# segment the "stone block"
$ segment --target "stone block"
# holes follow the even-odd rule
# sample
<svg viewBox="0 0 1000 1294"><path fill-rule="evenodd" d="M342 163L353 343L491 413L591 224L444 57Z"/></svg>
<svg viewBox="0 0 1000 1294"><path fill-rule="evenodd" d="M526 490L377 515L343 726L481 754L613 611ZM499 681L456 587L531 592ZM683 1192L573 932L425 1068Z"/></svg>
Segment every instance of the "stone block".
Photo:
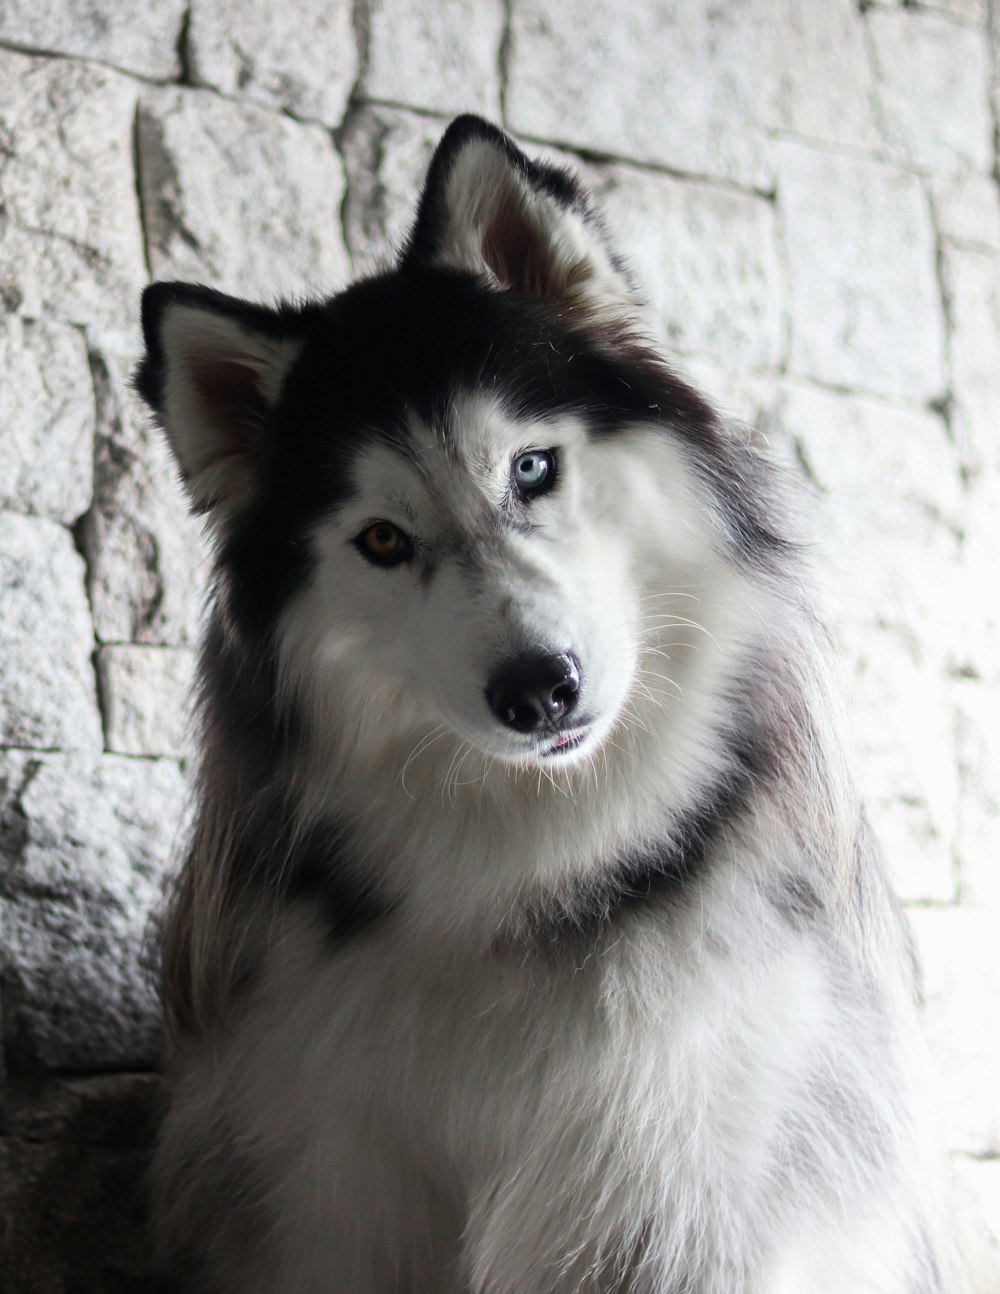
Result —
<svg viewBox="0 0 1000 1294"><path fill-rule="evenodd" d="M888 628L909 645L912 657L960 667L966 649L955 570L960 560L964 505L959 465L943 419L936 414L857 397L839 395L795 383L783 383L774 411L774 421L792 441L819 496L813 544L822 557L824 582L836 589L832 603L837 620L850 638L865 637L874 629Z"/></svg>
<svg viewBox="0 0 1000 1294"><path fill-rule="evenodd" d="M1000 407L1000 259L992 252L945 246L942 256L942 269L948 312L953 424L965 466L974 474L1000 470L1000 438L997 434L997 412Z"/></svg>
<svg viewBox="0 0 1000 1294"><path fill-rule="evenodd" d="M351 115L340 142L348 180L344 211L345 237L357 271L366 272L385 264L403 245L411 227L430 158L447 122L397 109L366 105Z"/></svg>
<svg viewBox="0 0 1000 1294"><path fill-rule="evenodd" d="M873 44L884 138L888 152L906 165L937 174L956 174L969 169L988 173L992 160L992 126L989 97L989 59L985 32L935 13L904 9L895 11L873 11L866 16Z"/></svg>
<svg viewBox="0 0 1000 1294"><path fill-rule="evenodd" d="M1000 1038L996 1026L1000 1002L1000 965L996 956L997 922L993 913L956 907L941 909L911 909L908 914L915 933L923 973L926 1029L935 1066L941 1076L942 1114L948 1148L978 1155L1000 1153L1000 1087L996 1080L1000 1058Z"/></svg>
<svg viewBox="0 0 1000 1294"><path fill-rule="evenodd" d="M663 323L669 345L678 352L752 368L776 367L781 358L783 287L778 258L774 205L764 198L713 185L677 180L618 166L605 171L595 186L595 196L606 217L615 245L635 267L636 276Z"/></svg>
<svg viewBox="0 0 1000 1294"><path fill-rule="evenodd" d="M141 1147L150 1145L165 1097L163 1079L155 1073L120 1073L38 1079L14 1079L0 1087L0 1135L36 1142L54 1141L87 1145L130 1146Z"/></svg>
<svg viewBox="0 0 1000 1294"><path fill-rule="evenodd" d="M994 595L1000 568L1000 471L980 472L967 491L964 525L966 537L960 566L955 573L960 619L959 631L963 644L963 654L957 673L980 679L994 687L1000 686L1000 600Z"/></svg>
<svg viewBox="0 0 1000 1294"><path fill-rule="evenodd" d="M339 213L344 194L343 168L328 133L319 126L301 124L250 104L229 102L205 91L173 90L143 94L138 120L139 181L150 266L153 277L197 280L253 300L324 295L344 285L350 268L342 242Z"/></svg>
<svg viewBox="0 0 1000 1294"><path fill-rule="evenodd" d="M122 645L101 648L97 659L108 749L121 754L183 757L189 753L191 720L190 709L195 659L192 651L161 647Z"/></svg>
<svg viewBox="0 0 1000 1294"><path fill-rule="evenodd" d="M728 0L709 6L684 4L683 0L657 0L620 9L611 21L606 10L585 0L512 0L507 62L507 123L523 135L628 160L658 164L696 176L727 179L746 186L768 186L772 176L768 141L760 125L771 94L768 36L753 5Z"/></svg>
<svg viewBox="0 0 1000 1294"><path fill-rule="evenodd" d="M93 663L94 634L85 591L85 567L68 531L54 522L0 511L0 745L55 747L99 750L103 743Z"/></svg>
<svg viewBox="0 0 1000 1294"><path fill-rule="evenodd" d="M860 749L861 785L872 825L894 888L904 900L919 902L948 902L955 898L957 882L954 859L958 812L955 726L950 687L935 669L917 663L886 635L872 637L851 663L850 709Z"/></svg>
<svg viewBox="0 0 1000 1294"><path fill-rule="evenodd" d="M928 201L920 182L912 175L874 161L832 155L786 141L779 149L778 199L790 285L791 309L790 371L838 387L851 387L920 402L938 399L945 393L944 323L936 270L936 242Z"/></svg>
<svg viewBox="0 0 1000 1294"><path fill-rule="evenodd" d="M968 1277L968 1294L994 1294L1000 1287L1000 1159L975 1159L957 1154L952 1160L954 1184L954 1210L959 1223L958 1246Z"/></svg>
<svg viewBox="0 0 1000 1294"><path fill-rule="evenodd" d="M932 187L932 196L937 228L942 239L962 245L987 249L994 251L1000 250L1000 193L993 178L985 175L966 174L934 180Z"/></svg>
<svg viewBox="0 0 1000 1294"><path fill-rule="evenodd" d="M0 285L0 299L6 307L39 318L115 328L134 311L137 293L146 276L132 159L136 88L130 79L103 68L70 60L35 58L0 50Z"/></svg>
<svg viewBox="0 0 1000 1294"><path fill-rule="evenodd" d="M133 642L187 646L197 639L207 560L200 521L190 515L167 445L128 383L136 354L110 341L97 342L91 359L98 416L94 506L83 522L82 537L89 563L89 589L97 638L104 643Z"/></svg>
<svg viewBox="0 0 1000 1294"><path fill-rule="evenodd" d="M147 1294L155 1288L150 1271L150 1245L145 1229L148 1150L56 1142L39 1143L0 1136L0 1266L5 1294Z"/></svg>
<svg viewBox="0 0 1000 1294"><path fill-rule="evenodd" d="M439 0L432 8L415 0L363 0L360 11L366 49L365 70L360 84L363 97L450 115L470 110L497 120L500 116L500 61L504 24L503 0Z"/></svg>
<svg viewBox="0 0 1000 1294"><path fill-rule="evenodd" d="M270 0L192 0L187 36L189 71L193 82L214 87L226 94L252 98L301 118L310 118L339 126L359 69L351 0L297 0L294 13Z"/></svg>
<svg viewBox="0 0 1000 1294"><path fill-rule="evenodd" d="M3 436L3 453L0 457L0 506L72 524L89 508L93 490L94 402L85 341L79 331L61 325L30 321L11 315L0 318L0 428Z"/></svg>
<svg viewBox="0 0 1000 1294"><path fill-rule="evenodd" d="M973 680L961 680L954 685L957 719L957 746L960 780L958 847L960 891L963 902L990 908L1000 922L1000 693L997 689Z"/></svg>
<svg viewBox="0 0 1000 1294"><path fill-rule="evenodd" d="M181 71L178 45L185 5L183 0L161 0L155 5L131 6L125 11L116 0L5 0L0 16L0 42L44 53L55 53L103 62L149 77L167 80L175 78Z"/></svg>
<svg viewBox="0 0 1000 1294"><path fill-rule="evenodd" d="M770 128L805 138L871 151L879 145L873 72L864 23L857 0L826 0L821 4L805 6L797 0L750 0L767 47L771 91L763 107L763 123Z"/></svg>
<svg viewBox="0 0 1000 1294"><path fill-rule="evenodd" d="M173 761L139 761L108 755L36 754L18 751L0 755L0 876L5 932L3 982L5 1050L9 1071L19 1074L57 1070L74 1072L148 1067L159 1058L162 1024L152 977L151 917L159 905L163 881L183 835L184 780Z"/></svg>

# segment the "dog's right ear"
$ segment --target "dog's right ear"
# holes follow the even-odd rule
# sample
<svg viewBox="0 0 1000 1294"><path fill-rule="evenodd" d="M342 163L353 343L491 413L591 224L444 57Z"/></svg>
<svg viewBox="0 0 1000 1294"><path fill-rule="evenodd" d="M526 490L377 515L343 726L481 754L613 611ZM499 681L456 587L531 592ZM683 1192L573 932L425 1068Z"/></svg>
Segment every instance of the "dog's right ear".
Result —
<svg viewBox="0 0 1000 1294"><path fill-rule="evenodd" d="M222 519L238 510L252 496L255 461L263 445L269 414L279 399L288 373L301 353L303 342L296 330L294 311L257 307L202 286L163 281L146 288L142 301L142 323L146 352L135 375L135 387L154 412L170 443L194 509Z"/></svg>

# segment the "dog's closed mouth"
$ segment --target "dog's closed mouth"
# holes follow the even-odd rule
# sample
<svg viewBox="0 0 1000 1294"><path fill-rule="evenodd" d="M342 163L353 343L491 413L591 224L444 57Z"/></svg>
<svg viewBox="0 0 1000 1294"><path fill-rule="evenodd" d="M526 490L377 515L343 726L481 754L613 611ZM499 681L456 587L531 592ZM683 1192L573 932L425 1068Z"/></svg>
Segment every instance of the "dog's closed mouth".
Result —
<svg viewBox="0 0 1000 1294"><path fill-rule="evenodd" d="M571 733L566 733L559 736L555 742L543 752L543 757L548 757L557 754L565 754L580 746L586 738L589 732L589 728L584 728Z"/></svg>

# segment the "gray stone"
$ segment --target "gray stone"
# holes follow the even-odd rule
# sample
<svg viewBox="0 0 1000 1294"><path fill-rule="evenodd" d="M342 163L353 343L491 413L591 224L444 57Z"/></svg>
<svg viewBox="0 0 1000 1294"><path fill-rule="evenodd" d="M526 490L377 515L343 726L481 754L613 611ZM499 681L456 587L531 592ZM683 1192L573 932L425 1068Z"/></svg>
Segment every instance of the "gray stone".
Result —
<svg viewBox="0 0 1000 1294"><path fill-rule="evenodd" d="M345 234L356 271L367 272L384 264L404 243L412 223L429 161L446 123L393 108L365 106L350 116L341 141L348 182L344 211Z"/></svg>
<svg viewBox="0 0 1000 1294"><path fill-rule="evenodd" d="M184 11L184 0L159 0L156 4L131 6L124 10L118 0L5 0L0 16L0 42L44 53L52 52L105 62L152 78L173 79L180 71L178 43Z"/></svg>
<svg viewBox="0 0 1000 1294"><path fill-rule="evenodd" d="M872 35L884 137L889 151L906 165L940 174L953 174L968 169L988 172L992 159L992 126L989 101L989 60L985 33L933 13L908 10L871 12L867 21Z"/></svg>
<svg viewBox="0 0 1000 1294"><path fill-rule="evenodd" d="M432 7L415 0L363 0L361 10L367 50L366 64L361 83L362 94L368 98L449 114L472 111L497 119L500 114L500 56L504 22L503 0L440 0Z"/></svg>
<svg viewBox="0 0 1000 1294"><path fill-rule="evenodd" d="M959 630L964 648L957 673L982 680L995 689L1000 688L1000 652L996 649L1000 639L1000 600L994 595L1000 563L1000 471L981 472L967 490L964 526L966 536L960 567L955 573L960 614Z"/></svg>
<svg viewBox="0 0 1000 1294"><path fill-rule="evenodd" d="M963 1155L956 1155L951 1159L955 1186L954 1214L959 1224L957 1249L964 1258L971 1294L992 1294L1000 1288L1000 1159L973 1159Z"/></svg>
<svg viewBox="0 0 1000 1294"><path fill-rule="evenodd" d="M59 325L25 320L13 315L0 318L0 430L3 436L3 452L0 456L0 506L73 524L88 508L93 491L94 407L85 341L78 331Z"/></svg>
<svg viewBox="0 0 1000 1294"><path fill-rule="evenodd" d="M961 176L938 179L932 185L932 196L938 232L943 239L954 243L996 251L1000 249L1000 194L995 180L991 176L967 174Z"/></svg>
<svg viewBox="0 0 1000 1294"><path fill-rule="evenodd" d="M150 266L154 277L198 280L245 297L262 300L325 294L343 285L350 269L341 238L339 214L344 192L343 168L328 134L318 126L300 124L249 104L236 104L201 91L146 92L138 115L138 149L140 184Z"/></svg>
<svg viewBox="0 0 1000 1294"><path fill-rule="evenodd" d="M873 72L863 20L856 0L825 0L819 4L804 5L800 0L752 0L748 7L754 10L767 46L767 55L773 86L763 109L763 123L772 129L831 143L867 150L877 148L879 141ZM836 79L836 93L832 92L832 79Z"/></svg>
<svg viewBox="0 0 1000 1294"><path fill-rule="evenodd" d="M82 535L89 562L89 588L97 637L104 643L127 642L186 645L197 638L207 556L200 521L190 516L167 445L128 383L135 358L109 342L92 354L98 414L95 505L84 521Z"/></svg>
<svg viewBox="0 0 1000 1294"><path fill-rule="evenodd" d="M108 750L123 754L184 757L190 750L190 706L194 675L194 652L162 647L121 645L102 648L98 654L98 665Z"/></svg>
<svg viewBox="0 0 1000 1294"><path fill-rule="evenodd" d="M999 1060L996 1003L1000 997L1000 962L996 956L997 930L995 914L963 908L939 909L912 909L908 914L915 933L924 982L926 1028L934 1063L942 1078L940 1108L948 1148L978 1155L1000 1155L1000 1106L996 1077Z"/></svg>
<svg viewBox="0 0 1000 1294"><path fill-rule="evenodd" d="M782 284L777 255L777 237L773 204L763 198L703 183L681 181L617 166L608 170L595 187L595 195L606 216L616 246L636 268L637 278L664 324L669 345L678 352L754 368L776 367L782 355Z"/></svg>
<svg viewBox="0 0 1000 1294"><path fill-rule="evenodd" d="M188 30L189 71L193 80L231 94L256 99L302 118L313 118L338 126L359 69L350 0L297 0L293 18L288 9L269 0L192 0Z"/></svg>
<svg viewBox="0 0 1000 1294"><path fill-rule="evenodd" d="M41 755L8 751L0 765L0 853L5 932L3 979L5 1049L9 1068L15 1073L143 1068L157 1060L161 1045L161 1020L152 979L151 920L170 861L181 841L183 818L183 782L177 765L169 761L137 761L109 755Z"/></svg>
<svg viewBox="0 0 1000 1294"><path fill-rule="evenodd" d="M874 630L889 628L908 645L912 658L958 668L964 663L965 635L961 620L955 571L960 559L964 503L958 461L941 416L869 399L838 395L793 383L784 383L774 411L774 421L792 440L820 494L814 543L824 562L824 584L836 590L832 603L837 621L850 640L866 641Z"/></svg>
<svg viewBox="0 0 1000 1294"><path fill-rule="evenodd" d="M585 0L512 0L508 59L507 121L519 133L630 160L660 164L698 176L725 178L749 186L768 185L772 174L768 142L760 127L771 97L768 35L751 5L732 0L709 6L685 4L682 0L660 0L624 7L610 21L608 11Z"/></svg>
<svg viewBox="0 0 1000 1294"><path fill-rule="evenodd" d="M936 242L927 198L917 178L880 163L824 153L785 142L779 152L778 198L791 292L791 372L836 386L853 387L921 402L940 398L945 390L943 315L936 274Z"/></svg>
<svg viewBox="0 0 1000 1294"><path fill-rule="evenodd" d="M146 274L131 157L136 90L132 80L105 69L66 60L33 58L0 50L0 302L29 316L115 328L134 313L138 291Z"/></svg>
<svg viewBox="0 0 1000 1294"><path fill-rule="evenodd" d="M961 784L958 843L960 891L963 901L1000 912L1000 694L996 688L971 680L963 680L955 685L957 720L957 746Z"/></svg>
<svg viewBox="0 0 1000 1294"><path fill-rule="evenodd" d="M42 1143L0 1136L0 1257L4 1294L146 1294L154 1287L150 1270L150 1247L145 1228L146 1178L149 1154L146 1149L56 1142Z"/></svg>
<svg viewBox="0 0 1000 1294"><path fill-rule="evenodd" d="M952 420L965 466L974 473L1000 469L1000 438L997 434L997 411L1000 407L1000 260L995 254L978 250L946 247L941 258L950 325L949 352L953 400Z"/></svg>
<svg viewBox="0 0 1000 1294"><path fill-rule="evenodd" d="M38 1079L14 1079L0 1087L0 1136L13 1137L35 1142L55 1141L88 1145L131 1146L142 1147L151 1143L157 1117L164 1100L164 1080L155 1073L120 1073Z"/></svg>
<svg viewBox="0 0 1000 1294"><path fill-rule="evenodd" d="M68 531L54 522L0 511L0 717L0 745L101 749L102 735L91 656L94 645L93 630L85 593L85 567Z"/></svg>

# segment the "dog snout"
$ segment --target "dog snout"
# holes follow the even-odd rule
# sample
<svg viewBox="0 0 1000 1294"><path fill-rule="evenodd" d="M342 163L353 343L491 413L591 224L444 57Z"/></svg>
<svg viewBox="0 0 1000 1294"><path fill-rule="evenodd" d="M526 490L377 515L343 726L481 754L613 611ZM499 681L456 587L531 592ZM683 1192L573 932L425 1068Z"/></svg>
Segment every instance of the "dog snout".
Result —
<svg viewBox="0 0 1000 1294"><path fill-rule="evenodd" d="M561 725L577 706L581 683L580 663L571 651L555 654L525 654L504 662L493 674L486 689L486 698L491 710L502 725L521 733L531 733L545 726L552 727Z"/></svg>

